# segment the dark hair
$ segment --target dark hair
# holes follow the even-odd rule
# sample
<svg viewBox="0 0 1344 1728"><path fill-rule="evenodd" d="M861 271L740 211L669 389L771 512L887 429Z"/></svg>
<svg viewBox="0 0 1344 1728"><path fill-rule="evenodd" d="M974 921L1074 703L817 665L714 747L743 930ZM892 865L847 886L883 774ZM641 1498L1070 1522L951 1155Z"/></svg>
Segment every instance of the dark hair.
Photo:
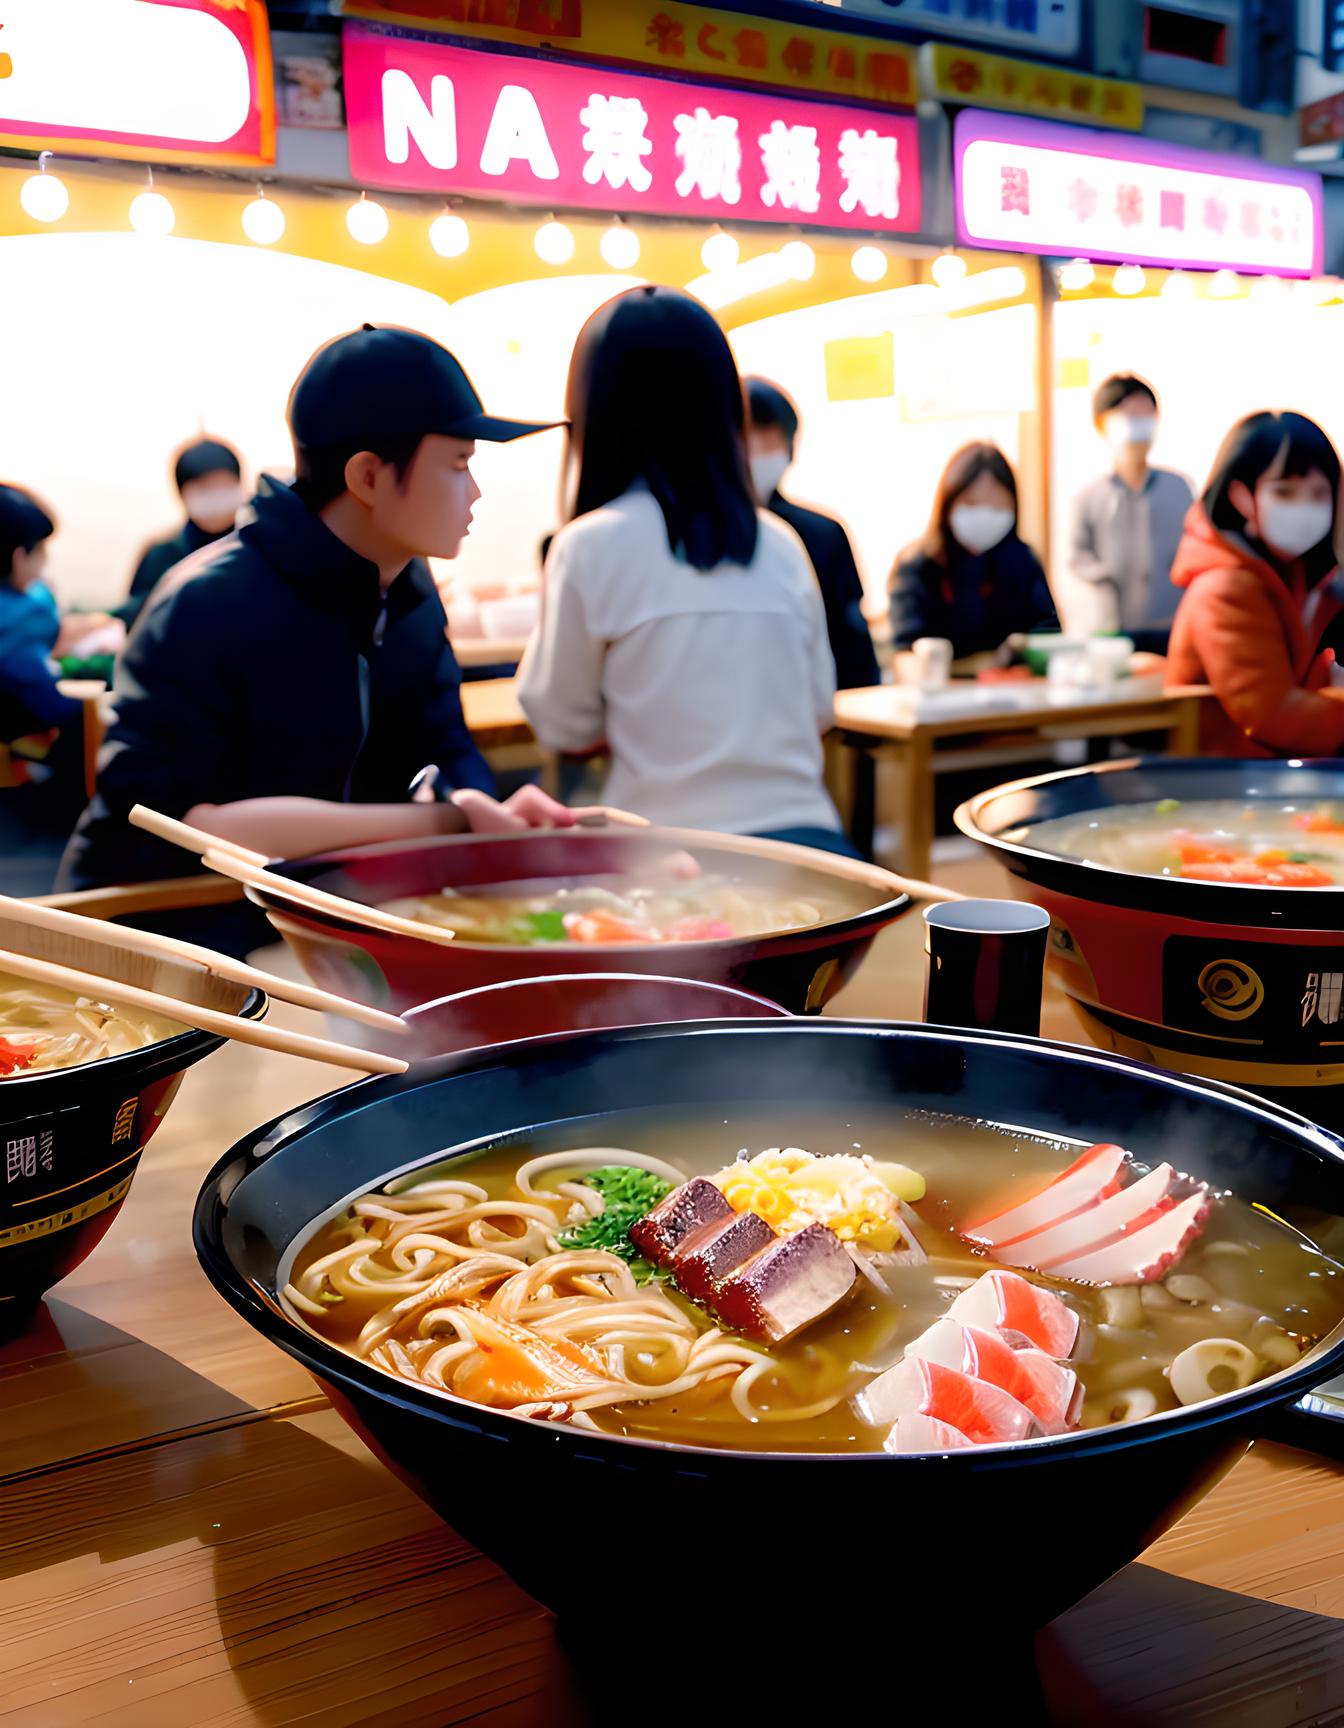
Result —
<svg viewBox="0 0 1344 1728"><path fill-rule="evenodd" d="M423 440L423 434L397 439L374 439L351 445L310 448L295 444L295 473L294 490L313 513L318 512L348 490L345 470L351 458L366 450L393 466L400 482L404 482Z"/></svg>
<svg viewBox="0 0 1344 1728"><path fill-rule="evenodd" d="M1238 480L1251 490L1273 468L1281 477L1299 477L1317 469L1328 481L1337 499L1341 482L1341 459L1327 434L1313 421L1292 411L1260 411L1242 418L1228 431L1216 456L1201 501L1205 514L1215 529L1244 538L1272 563L1278 562L1270 551L1250 538L1245 519L1228 497L1231 485ZM1329 540L1304 559L1309 574L1318 577L1337 562Z"/></svg>
<svg viewBox="0 0 1344 1728"><path fill-rule="evenodd" d="M953 508L959 499L982 474L989 474L1010 492L1015 512L1019 503L1016 478L1010 465L998 446L985 442L974 442L964 446L953 454L940 477L927 530L919 546L926 556L942 564L948 561L949 520Z"/></svg>
<svg viewBox="0 0 1344 1728"><path fill-rule="evenodd" d="M16 485L0 482L0 583L8 585L12 577L14 556L17 551L30 552L56 532L56 522L50 512L28 491Z"/></svg>
<svg viewBox="0 0 1344 1728"><path fill-rule="evenodd" d="M795 405L782 389L764 378L752 376L745 380L749 416L752 426L759 429L777 428L783 433L792 453L799 426L799 416Z"/></svg>
<svg viewBox="0 0 1344 1728"><path fill-rule="evenodd" d="M176 452L173 465L174 480L179 493L186 484L217 472L229 472L241 481L242 473L241 462L236 452L227 444L209 437L202 437L188 442Z"/></svg>
<svg viewBox="0 0 1344 1728"><path fill-rule="evenodd" d="M594 313L580 332L571 361L567 390L571 459L578 464L578 477L570 520L600 508L643 480L662 510L670 549L697 569L707 571L726 561L747 565L755 555L759 524L745 464L743 387L727 339L708 310L684 292L652 285L623 292Z"/></svg>
<svg viewBox="0 0 1344 1728"><path fill-rule="evenodd" d="M1156 413L1159 406L1156 394L1152 386L1143 378L1133 374L1120 373L1111 375L1100 384L1093 395L1092 406L1093 419L1098 420L1135 394L1146 396Z"/></svg>

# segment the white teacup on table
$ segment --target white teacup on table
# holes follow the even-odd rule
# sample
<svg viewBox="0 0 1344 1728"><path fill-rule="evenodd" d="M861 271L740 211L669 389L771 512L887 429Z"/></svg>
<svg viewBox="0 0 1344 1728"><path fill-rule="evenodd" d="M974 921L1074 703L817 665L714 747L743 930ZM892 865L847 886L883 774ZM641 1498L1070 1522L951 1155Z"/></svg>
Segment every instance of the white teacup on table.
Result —
<svg viewBox="0 0 1344 1728"><path fill-rule="evenodd" d="M924 637L916 640L912 645L913 683L927 690L941 689L948 683L953 659L953 643L946 638Z"/></svg>

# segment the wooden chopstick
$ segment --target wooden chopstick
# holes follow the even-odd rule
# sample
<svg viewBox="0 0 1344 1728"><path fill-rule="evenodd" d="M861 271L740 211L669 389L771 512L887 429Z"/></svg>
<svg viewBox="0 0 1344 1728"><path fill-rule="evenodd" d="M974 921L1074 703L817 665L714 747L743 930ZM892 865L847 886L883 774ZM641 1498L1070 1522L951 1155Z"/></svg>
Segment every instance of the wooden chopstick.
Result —
<svg viewBox="0 0 1344 1728"><path fill-rule="evenodd" d="M270 997L309 1009L341 1016L387 1031L403 1033L409 1030L402 1018L305 984L288 981L205 947L130 926L107 923L0 894L0 919L7 918L58 934L137 952L152 957L200 965L222 979L265 991Z"/></svg>
<svg viewBox="0 0 1344 1728"><path fill-rule="evenodd" d="M269 862L267 856L178 820L169 817L137 803L132 809L128 818L131 824L164 840L202 856L209 850L231 854L258 867L266 867Z"/></svg>
<svg viewBox="0 0 1344 1728"><path fill-rule="evenodd" d="M272 1027L84 971L6 950L0 950L0 969L33 982L49 984L82 996L119 1003L245 1044L375 1074L400 1074L410 1066L403 1060L325 1040Z"/></svg>
<svg viewBox="0 0 1344 1728"><path fill-rule="evenodd" d="M235 880L262 890L303 910L314 911L382 932L443 944L453 944L455 934L451 929L405 918L287 878L228 854L210 850L203 857L208 867Z"/></svg>

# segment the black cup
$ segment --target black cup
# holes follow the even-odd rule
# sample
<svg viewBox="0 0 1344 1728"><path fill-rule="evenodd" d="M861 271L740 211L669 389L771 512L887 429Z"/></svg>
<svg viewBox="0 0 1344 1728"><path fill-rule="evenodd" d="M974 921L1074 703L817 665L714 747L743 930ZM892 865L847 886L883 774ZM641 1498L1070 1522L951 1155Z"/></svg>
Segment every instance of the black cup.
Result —
<svg viewBox="0 0 1344 1728"><path fill-rule="evenodd" d="M1039 1036L1045 952L1051 918L1043 909L1023 902L994 900L963 900L929 906L925 911L927 959L924 1020L929 1023Z"/></svg>

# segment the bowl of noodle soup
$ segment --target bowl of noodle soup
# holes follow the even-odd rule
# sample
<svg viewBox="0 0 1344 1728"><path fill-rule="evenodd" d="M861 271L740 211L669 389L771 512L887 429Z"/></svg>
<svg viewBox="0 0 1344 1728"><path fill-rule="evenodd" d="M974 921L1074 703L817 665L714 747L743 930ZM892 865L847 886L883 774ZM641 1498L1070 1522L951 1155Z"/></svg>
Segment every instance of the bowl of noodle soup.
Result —
<svg viewBox="0 0 1344 1728"><path fill-rule="evenodd" d="M0 1194L0 1334L21 1330L42 1295L84 1260L116 1219L144 1150L176 1095L184 1071L219 1046L223 1039L132 1008L33 983L6 971L4 951L60 963L204 1006L259 1018L266 1012L265 996L215 977L200 967L43 931L0 915L0 1147L5 1159Z"/></svg>
<svg viewBox="0 0 1344 1728"><path fill-rule="evenodd" d="M724 985L769 998L792 1013L817 1012L840 990L862 962L876 934L910 906L899 881L872 864L782 843L685 830L607 826L454 837L376 845L271 866L275 873L455 934L451 943L386 932L301 906L268 887L248 889L317 986L398 1013L450 994L513 980L587 971L637 973Z"/></svg>
<svg viewBox="0 0 1344 1728"><path fill-rule="evenodd" d="M199 1195L193 1233L206 1275L250 1324L306 1366L374 1451L465 1536L572 1626L598 1614L606 1654L697 1607L723 1609L743 1639L778 1634L781 1611L818 1633L950 1636L974 1557L1013 1579L994 1599L990 1641L1023 1639L1136 1555L1239 1459L1266 1413L1301 1396L1344 1363L1344 1145L1322 1128L1234 1089L1179 1079L1111 1055L1001 1035L884 1023L784 1020L651 1026L566 1034L422 1064L408 1076L364 1083L258 1130L217 1165ZM1178 1160L1183 1180L1218 1200L1205 1233L1153 1299L1068 1288L1089 1345L1074 1365L1087 1393L1080 1417L1009 1440L896 1449L860 1403L910 1339L986 1270L976 1251L946 1239L947 1220L1032 1171L1057 1172L1078 1146L1106 1140L1153 1174ZM885 1297L867 1283L805 1330L769 1336L659 1280L603 1230L633 1193L668 1207L709 1171L727 1196L792 1139L792 1167L815 1151L874 1172L922 1172L914 1212L902 1200L893 1220L917 1218L925 1259L880 1255ZM1181 1386L1187 1347L1212 1329L1232 1361L1256 1360L1254 1373Z"/></svg>

